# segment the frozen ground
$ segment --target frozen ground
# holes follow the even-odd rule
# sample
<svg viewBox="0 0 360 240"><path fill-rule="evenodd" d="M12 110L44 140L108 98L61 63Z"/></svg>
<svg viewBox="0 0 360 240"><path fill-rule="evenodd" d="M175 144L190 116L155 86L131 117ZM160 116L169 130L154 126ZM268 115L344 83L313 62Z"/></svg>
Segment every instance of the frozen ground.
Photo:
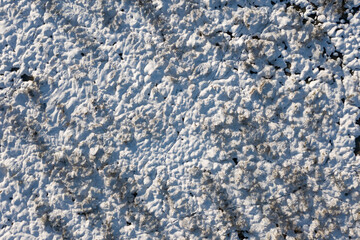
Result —
<svg viewBox="0 0 360 240"><path fill-rule="evenodd" d="M113 0L0 0L0 239L356 239L360 239L360 81L360 0L286 0L282 1L240 0L190 0Z"/></svg>

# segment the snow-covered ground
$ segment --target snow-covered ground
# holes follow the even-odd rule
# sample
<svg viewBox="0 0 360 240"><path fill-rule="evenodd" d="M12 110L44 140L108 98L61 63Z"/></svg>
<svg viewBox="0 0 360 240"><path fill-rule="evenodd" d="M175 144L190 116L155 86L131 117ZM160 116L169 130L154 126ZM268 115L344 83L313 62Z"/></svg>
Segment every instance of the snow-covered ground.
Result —
<svg viewBox="0 0 360 240"><path fill-rule="evenodd" d="M359 0L147 0L0 0L0 239L360 239L360 4Z"/></svg>

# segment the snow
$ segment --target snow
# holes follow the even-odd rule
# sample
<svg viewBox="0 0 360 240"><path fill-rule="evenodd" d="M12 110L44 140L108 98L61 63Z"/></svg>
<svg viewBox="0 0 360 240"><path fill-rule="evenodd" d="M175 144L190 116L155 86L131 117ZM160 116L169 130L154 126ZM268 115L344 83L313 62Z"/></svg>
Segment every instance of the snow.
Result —
<svg viewBox="0 0 360 240"><path fill-rule="evenodd" d="M189 1L180 0L132 1L30 0L11 1L5 0L0 2L0 239L307 239L360 239L359 172L360 157L357 149L360 133L360 76L359 49L360 25L359 1L309 1L305 0L267 1L229 1L223 0Z"/></svg>

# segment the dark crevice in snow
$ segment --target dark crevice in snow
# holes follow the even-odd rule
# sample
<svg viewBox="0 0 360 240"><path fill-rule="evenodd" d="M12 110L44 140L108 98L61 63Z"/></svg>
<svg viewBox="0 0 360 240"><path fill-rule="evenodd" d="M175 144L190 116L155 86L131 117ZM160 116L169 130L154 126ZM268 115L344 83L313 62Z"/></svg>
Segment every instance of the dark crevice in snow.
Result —
<svg viewBox="0 0 360 240"><path fill-rule="evenodd" d="M24 74L22 76L21 74L21 79L26 82L27 81L33 81L34 79L34 77L30 75Z"/></svg>
<svg viewBox="0 0 360 240"><path fill-rule="evenodd" d="M355 138L355 146L354 151L355 155L358 155L356 156L360 155L360 136L359 136Z"/></svg>

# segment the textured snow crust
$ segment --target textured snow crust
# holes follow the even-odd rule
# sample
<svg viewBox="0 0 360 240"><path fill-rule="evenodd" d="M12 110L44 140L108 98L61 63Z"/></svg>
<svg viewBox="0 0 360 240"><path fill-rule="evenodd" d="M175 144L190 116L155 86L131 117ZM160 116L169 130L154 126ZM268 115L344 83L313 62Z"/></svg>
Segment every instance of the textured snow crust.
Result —
<svg viewBox="0 0 360 240"><path fill-rule="evenodd" d="M268 1L182 0L111 0L0 0L0 239L360 239L360 59L360 4L359 0L333 1L301 0Z"/></svg>

